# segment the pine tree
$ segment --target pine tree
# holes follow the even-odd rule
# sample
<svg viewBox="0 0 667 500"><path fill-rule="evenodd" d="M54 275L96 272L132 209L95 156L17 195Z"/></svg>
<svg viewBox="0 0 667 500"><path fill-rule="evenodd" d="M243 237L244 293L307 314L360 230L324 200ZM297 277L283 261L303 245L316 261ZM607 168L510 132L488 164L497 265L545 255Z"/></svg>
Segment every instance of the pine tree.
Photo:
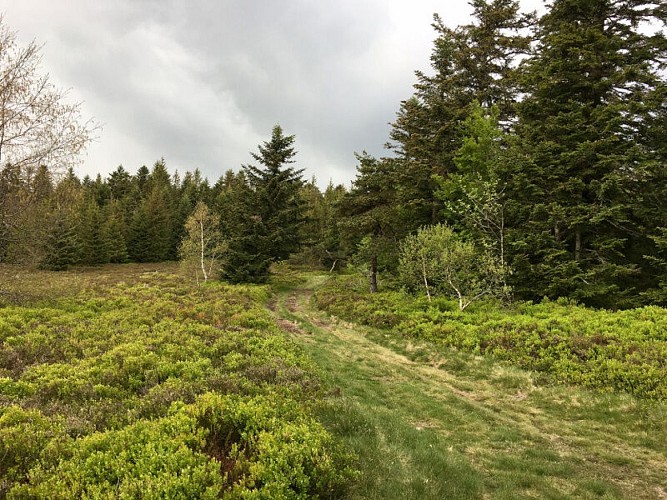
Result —
<svg viewBox="0 0 667 500"><path fill-rule="evenodd" d="M148 235L149 229L149 223L145 208L142 204L133 212L128 231L128 251L129 259L133 262L149 262L154 259L150 252Z"/></svg>
<svg viewBox="0 0 667 500"><path fill-rule="evenodd" d="M525 290L532 289L536 295L571 295L593 304L604 305L630 291L628 283L640 285L642 258L633 257L633 246L646 244L645 221L637 217L638 185L656 178L665 161L650 144L647 127L656 111L665 106L665 83L658 70L665 62L665 36L642 34L641 24L665 20L666 12L654 3L634 0L556 0L540 21L537 53L525 66L525 90L529 93L520 106L520 133L532 165L517 176L512 195L521 200L515 242L524 254L523 264L518 270Z"/></svg>
<svg viewBox="0 0 667 500"><path fill-rule="evenodd" d="M103 229L103 221L100 209L94 198L90 192L82 204L79 214L78 231L78 237L80 244L80 252L79 259L83 264L92 265L103 264L109 262L109 250L110 242L107 235Z"/></svg>
<svg viewBox="0 0 667 500"><path fill-rule="evenodd" d="M295 139L293 135L284 135L281 127L277 125L273 127L271 139L258 147L258 153L251 153L252 157L258 162L260 166L248 165L242 166L249 191L246 199L235 199L237 218L241 215L245 218L242 224L235 224L236 232L229 233L230 240L224 270L224 279L234 282L264 282L268 277L270 263L286 259L300 248L300 227L303 221L302 208L299 191L303 184L302 175L303 170L287 166L292 163L296 152L293 145Z"/></svg>
<svg viewBox="0 0 667 500"><path fill-rule="evenodd" d="M347 192L342 185L334 186L331 181L323 193L316 187L314 178L302 188L302 197L305 202L306 222L301 228L304 247L301 257L306 262L312 265L320 266L332 271L341 267L346 260L349 253L345 247L341 236L339 206Z"/></svg>
<svg viewBox="0 0 667 500"><path fill-rule="evenodd" d="M45 251L43 259L40 264L40 268L47 270L60 271L66 270L78 261L79 249L79 242L77 235L76 228L71 218L65 210L58 210L53 215L45 244Z"/></svg>
<svg viewBox="0 0 667 500"><path fill-rule="evenodd" d="M130 194L132 187L132 176L120 165L117 169L110 174L107 181L109 187L111 200L123 200Z"/></svg>
<svg viewBox="0 0 667 500"><path fill-rule="evenodd" d="M128 234L128 253L132 261L141 262L157 262L177 259L178 243L174 238L175 228L175 203L176 191L163 159L155 163L153 169L148 173L146 167L141 167L134 180L135 186L133 190L136 206L132 209ZM129 200L126 206L131 207L133 203Z"/></svg>
<svg viewBox="0 0 667 500"><path fill-rule="evenodd" d="M381 270L392 270L396 268L399 241L408 231L408 222L403 217L405 213L397 202L398 198L396 183L399 161L392 159L384 159L378 160L366 153L358 155L357 176L349 193L344 196L340 203L341 227L349 247L356 247L358 256L364 259L368 264L369 285L371 293L377 292L378 286L377 274Z"/></svg>
<svg viewBox="0 0 667 500"><path fill-rule="evenodd" d="M284 136L281 126L277 125L273 127L271 140L258 147L259 152L250 154L261 166L246 165L243 167L248 183L254 194L253 200L254 216L259 218L268 239L267 243L268 257L274 261L284 260L300 248L299 229L303 221L302 206L299 192L304 182L302 178L303 169L295 169L286 165L294 163L293 159L296 154L293 144L295 139L294 135Z"/></svg>
<svg viewBox="0 0 667 500"><path fill-rule="evenodd" d="M533 15L521 15L518 2L513 0L472 0L474 23L453 29L447 27L439 16L435 14L433 26L437 34L431 57L432 76L418 71L414 95L402 103L390 135L391 141L387 146L398 154L403 163L398 179L400 202L412 211L412 229L437 222L440 218L441 205L434 193L438 188L432 176L437 175L443 177L457 170L453 155L462 145L461 124L469 114L472 102L478 102L486 109L496 105L500 111L500 120L508 126L515 116L514 104L518 95L516 69L521 55L528 53L531 39L527 31L534 21Z"/></svg>
<svg viewBox="0 0 667 500"><path fill-rule="evenodd" d="M104 208L104 222L101 230L104 238L107 242L108 258L109 262L114 263L124 263L128 261L129 257L127 247L127 229L125 219L124 210L119 200L113 200Z"/></svg>

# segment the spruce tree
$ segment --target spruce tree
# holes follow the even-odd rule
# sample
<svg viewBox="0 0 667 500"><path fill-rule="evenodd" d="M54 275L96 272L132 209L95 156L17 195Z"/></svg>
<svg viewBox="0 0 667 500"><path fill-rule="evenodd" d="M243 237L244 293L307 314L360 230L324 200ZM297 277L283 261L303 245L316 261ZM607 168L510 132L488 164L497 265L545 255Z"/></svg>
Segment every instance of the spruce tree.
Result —
<svg viewBox="0 0 667 500"><path fill-rule="evenodd" d="M110 174L107 181L109 187L111 200L123 200L130 194L132 186L132 176L120 165L117 169Z"/></svg>
<svg viewBox="0 0 667 500"><path fill-rule="evenodd" d="M153 168L148 174L146 167L141 167L134 179L135 186L133 193L135 207L129 199L126 205L131 209L130 224L128 235L128 252L131 260L138 262L158 262L168 260L175 260L177 256L178 242L174 240L176 214L175 207L176 191L163 159L155 163Z"/></svg>
<svg viewBox="0 0 667 500"><path fill-rule="evenodd" d="M79 249L79 241L77 236L76 227L67 211L63 210L57 210L51 219L50 227L44 247L44 256L40 266L41 269L57 271L63 271L67 269L78 261Z"/></svg>
<svg viewBox="0 0 667 500"><path fill-rule="evenodd" d="M111 243L107 234L104 230L102 213L100 209L90 192L82 204L79 214L78 231L78 236L80 243L80 260L82 264L92 265L108 263Z"/></svg>
<svg viewBox="0 0 667 500"><path fill-rule="evenodd" d="M372 294L378 290L377 273L382 270L394 270L397 263L399 241L408 231L410 212L398 203L398 196L396 180L400 163L397 159L377 159L364 153L356 156L358 160L357 175L350 192L343 197L339 207L342 218L340 223L349 247L357 249L357 253L368 265L369 287Z"/></svg>
<svg viewBox="0 0 667 500"><path fill-rule="evenodd" d="M431 57L431 75L418 71L414 95L402 103L390 135L391 141L387 146L394 151L403 162L398 179L400 202L408 206L412 212L412 229L437 222L440 218L441 205L434 193L437 189L433 175L445 176L457 170L453 157L462 144L461 124L469 114L472 102L478 102L486 109L496 105L500 111L500 120L508 127L515 115L514 104L518 97L516 69L521 55L528 53L531 39L528 30L534 21L533 16L520 13L519 2L512 0L472 0L474 23L453 29L446 26L438 15L434 16L433 27L437 34Z"/></svg>
<svg viewBox="0 0 667 500"><path fill-rule="evenodd" d="M273 127L271 140L259 146L259 152L250 154L261 166L247 165L243 166L248 183L254 194L252 202L254 214L261 222L268 239L267 244L268 257L275 261L286 259L292 253L297 251L300 246L299 229L303 221L302 204L299 193L304 182L302 178L303 169L295 169L287 165L294 163L293 159L296 154L293 144L295 139L294 135L284 136L281 126L277 125Z"/></svg>
<svg viewBox="0 0 667 500"><path fill-rule="evenodd" d="M539 22L539 40L535 55L525 64L525 89L527 96L520 105L520 131L525 155L531 159L530 167L516 176L512 196L522 200L518 215L515 244L524 256L518 271L525 291L532 289L535 295L571 295L596 305L606 305L631 291L628 284L641 285L642 257L632 247L646 244L646 221L636 211L642 197L637 186L658 177L665 160L651 144L646 125L653 122L655 111L665 107L665 81L658 71L665 61L666 40L661 34L647 35L641 31L644 24L665 21L666 11L655 3L632 0L556 0Z"/></svg>
<svg viewBox="0 0 667 500"><path fill-rule="evenodd" d="M127 247L127 229L124 211L120 201L112 200L105 208L103 213L104 222L101 230L103 237L107 242L108 258L109 262L114 263L124 263L128 261L129 257Z"/></svg>
<svg viewBox="0 0 667 500"><path fill-rule="evenodd" d="M290 167L296 152L293 145L295 139L294 135L284 135L281 127L277 125L273 127L271 139L258 146L258 153L250 153L259 165L244 165L243 170L249 193L244 200L235 200L238 204L236 217L242 215L245 219L242 224L236 224L236 232L229 233L230 240L224 267L223 278L233 282L262 282L267 280L270 263L286 259L300 248L300 227L303 221L302 206L299 191L303 184L302 175L303 170Z"/></svg>

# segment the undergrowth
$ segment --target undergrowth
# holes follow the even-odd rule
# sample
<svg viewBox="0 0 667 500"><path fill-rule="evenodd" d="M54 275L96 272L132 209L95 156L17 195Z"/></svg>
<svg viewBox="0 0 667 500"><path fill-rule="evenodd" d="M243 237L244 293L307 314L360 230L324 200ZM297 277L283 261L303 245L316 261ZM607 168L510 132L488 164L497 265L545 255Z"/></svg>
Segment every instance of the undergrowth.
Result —
<svg viewBox="0 0 667 500"><path fill-rule="evenodd" d="M35 273L4 267L3 275L17 277L2 284L4 307L0 307L0 495L15 498L55 497L188 498L324 498L341 496L353 474L346 457L309 409L321 392L313 365L276 325L266 308L268 288L255 286L227 286L216 282L198 288L178 275L174 266L163 265L155 269L149 266L108 266L95 270L77 270L67 273Z"/></svg>
<svg viewBox="0 0 667 500"><path fill-rule="evenodd" d="M352 276L331 277L314 295L315 304L329 313L344 319L379 328L391 330L403 336L430 341L475 354L490 355L520 367L538 372L547 380L578 384L600 390L626 392L643 398L667 400L667 314L664 308L652 306L622 311L593 310L562 299L556 302L545 301L539 304L520 303L508 308L492 302L476 304L462 313L450 299L437 298L431 302L397 291L368 294L357 279Z"/></svg>

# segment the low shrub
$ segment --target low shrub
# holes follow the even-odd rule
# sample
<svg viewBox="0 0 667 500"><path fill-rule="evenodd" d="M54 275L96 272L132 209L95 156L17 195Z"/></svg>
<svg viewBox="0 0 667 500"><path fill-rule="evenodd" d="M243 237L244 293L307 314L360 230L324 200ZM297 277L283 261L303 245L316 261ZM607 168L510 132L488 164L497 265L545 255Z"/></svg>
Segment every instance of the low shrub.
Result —
<svg viewBox="0 0 667 500"><path fill-rule="evenodd" d="M320 392L312 363L274 323L266 307L268 288L255 286L228 286L215 282L199 287L164 271L132 275L124 272L125 266L117 266L125 281L94 285L92 278L68 294L57 286L57 279L70 284L72 274L39 274L49 280L48 289L61 293L43 303L20 282L23 292L10 295L32 299L0 308L0 497L19 498L61 497L182 498L302 498L336 496L353 475L329 434L311 415L309 406Z"/></svg>
<svg viewBox="0 0 667 500"><path fill-rule="evenodd" d="M637 396L652 399L667 399L667 310L652 306L632 310L612 311L589 309L567 301L516 304L512 307L504 307L494 302L476 304L464 312L455 311L455 304L442 299L429 303L401 292L384 292L370 295L352 286L354 280L340 277L331 280L314 295L314 304L335 316L379 328L391 329L403 335L424 339L478 354L487 354L529 370L538 371L557 381L579 384L598 389L628 392Z"/></svg>

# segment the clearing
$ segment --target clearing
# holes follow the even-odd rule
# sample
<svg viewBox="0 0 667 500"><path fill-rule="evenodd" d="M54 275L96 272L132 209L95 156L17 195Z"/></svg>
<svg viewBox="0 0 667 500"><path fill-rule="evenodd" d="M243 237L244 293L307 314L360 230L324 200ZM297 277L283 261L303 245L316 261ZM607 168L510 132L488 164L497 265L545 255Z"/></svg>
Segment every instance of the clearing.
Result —
<svg viewBox="0 0 667 500"><path fill-rule="evenodd" d="M664 404L645 401L630 396L590 391L570 386L537 384L532 373L483 358L392 335L382 331L338 320L311 307L310 296L328 277L310 274L305 282L275 285L276 293L271 305L278 322L319 365L330 395L320 407L320 419L358 455L362 477L350 493L353 498L618 498L667 498L667 428Z"/></svg>

